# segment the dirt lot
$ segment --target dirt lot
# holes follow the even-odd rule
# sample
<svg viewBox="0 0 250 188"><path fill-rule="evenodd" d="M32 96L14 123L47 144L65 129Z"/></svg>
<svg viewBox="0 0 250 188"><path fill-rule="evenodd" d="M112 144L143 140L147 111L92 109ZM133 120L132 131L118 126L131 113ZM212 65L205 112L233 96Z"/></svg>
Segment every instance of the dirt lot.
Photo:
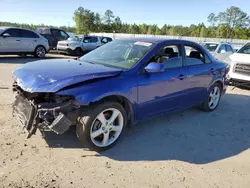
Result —
<svg viewBox="0 0 250 188"><path fill-rule="evenodd" d="M60 136L53 133L46 134L44 140L39 133L27 141L11 114L11 104L13 100L13 95L11 89L12 80L11 75L12 70L20 64L35 60L31 58L21 58L13 56L0 56L0 158L0 187L61 187L65 188L76 187L104 187L155 188L164 187L215 188L219 187L250 188L250 114L250 90L245 90L228 88L227 94L223 98L219 107L215 112L211 113L202 112L196 109L192 109L142 122L127 131L122 140L113 148L101 153L92 152L80 145L74 134L74 130L70 130L65 134ZM50 59L58 56L50 55Z"/></svg>

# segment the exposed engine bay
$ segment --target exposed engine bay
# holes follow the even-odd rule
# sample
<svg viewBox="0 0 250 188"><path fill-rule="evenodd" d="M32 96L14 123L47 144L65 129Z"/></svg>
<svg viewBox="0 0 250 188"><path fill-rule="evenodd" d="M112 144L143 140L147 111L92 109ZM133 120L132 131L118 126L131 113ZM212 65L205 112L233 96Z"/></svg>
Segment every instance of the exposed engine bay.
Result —
<svg viewBox="0 0 250 188"><path fill-rule="evenodd" d="M70 96L66 96L58 95L54 93L30 93L21 89L15 82L13 85L13 90L16 94L14 103L13 104L13 115L19 122L23 128L28 134L27 138L29 138L34 134L35 134L38 128L43 130L49 129L53 131L58 134L63 134L71 125L75 125L77 119L80 106L75 103L74 97Z"/></svg>

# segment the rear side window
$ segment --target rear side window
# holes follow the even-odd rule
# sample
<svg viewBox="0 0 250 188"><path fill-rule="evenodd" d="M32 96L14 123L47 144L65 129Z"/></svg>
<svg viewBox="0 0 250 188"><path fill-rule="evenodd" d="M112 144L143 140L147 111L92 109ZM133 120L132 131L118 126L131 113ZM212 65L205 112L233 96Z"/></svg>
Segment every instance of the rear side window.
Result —
<svg viewBox="0 0 250 188"><path fill-rule="evenodd" d="M4 32L2 33L5 34L9 34L11 38L12 37L20 37L20 29L8 29Z"/></svg>
<svg viewBox="0 0 250 188"><path fill-rule="evenodd" d="M233 52L233 50L231 46L230 45L226 45L226 51L229 52Z"/></svg>
<svg viewBox="0 0 250 188"><path fill-rule="evenodd" d="M27 30L20 30L20 34L22 38L39 38L39 36L35 33L31 31Z"/></svg>
<svg viewBox="0 0 250 188"><path fill-rule="evenodd" d="M112 41L112 38L107 37L103 37L101 41L103 44L104 42L104 44Z"/></svg>
<svg viewBox="0 0 250 188"><path fill-rule="evenodd" d="M84 37L84 43L93 43L98 42L98 38L96 37Z"/></svg>
<svg viewBox="0 0 250 188"><path fill-rule="evenodd" d="M51 35L51 33L50 29L40 28L38 28L37 31L38 33L46 35L45 34L47 35Z"/></svg>
<svg viewBox="0 0 250 188"><path fill-rule="evenodd" d="M226 48L224 44L222 44L219 49L218 52L219 53L223 52L221 51L226 51Z"/></svg>
<svg viewBox="0 0 250 188"><path fill-rule="evenodd" d="M94 42L92 43L97 42L98 42L98 38L96 37L91 37L90 40L90 42Z"/></svg>
<svg viewBox="0 0 250 188"><path fill-rule="evenodd" d="M65 32L61 30L60 33L60 35L66 39L69 37Z"/></svg>
<svg viewBox="0 0 250 188"><path fill-rule="evenodd" d="M185 48L186 58L186 66L200 65L205 64L206 60L205 55L203 51L197 47L188 45L185 45L184 48Z"/></svg>

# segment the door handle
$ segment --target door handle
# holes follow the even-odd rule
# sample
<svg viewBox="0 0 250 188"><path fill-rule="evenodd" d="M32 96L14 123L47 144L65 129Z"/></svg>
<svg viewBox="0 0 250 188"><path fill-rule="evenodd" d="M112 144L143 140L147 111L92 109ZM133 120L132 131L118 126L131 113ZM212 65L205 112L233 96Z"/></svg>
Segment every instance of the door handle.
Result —
<svg viewBox="0 0 250 188"><path fill-rule="evenodd" d="M19 41L21 40L17 40L15 41Z"/></svg>
<svg viewBox="0 0 250 188"><path fill-rule="evenodd" d="M186 78L186 76L182 74L181 73L178 77L178 79L182 80Z"/></svg>

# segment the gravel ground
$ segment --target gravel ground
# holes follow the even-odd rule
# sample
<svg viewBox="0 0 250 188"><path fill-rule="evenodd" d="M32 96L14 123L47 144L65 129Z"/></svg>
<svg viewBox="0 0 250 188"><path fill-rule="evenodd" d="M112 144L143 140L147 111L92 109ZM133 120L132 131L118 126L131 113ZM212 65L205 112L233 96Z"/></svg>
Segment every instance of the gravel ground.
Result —
<svg viewBox="0 0 250 188"><path fill-rule="evenodd" d="M229 87L218 108L215 112L207 113L194 109L184 111L156 118L139 123L129 130L115 147L107 151L100 153L90 151L79 144L73 129L62 135L57 135L53 133L47 133L43 139L40 132L27 141L11 114L11 105L13 98L11 87L12 82L11 73L14 68L23 63L36 60L30 57L24 58L13 56L0 56L0 183L0 187L61 187L65 188L76 187L104 187L111 188L115 187L144 188L176 187L203 188L215 188L219 187L246 188L250 188L250 118L249 114L250 104L250 91ZM48 55L48 58L68 58L64 56Z"/></svg>

